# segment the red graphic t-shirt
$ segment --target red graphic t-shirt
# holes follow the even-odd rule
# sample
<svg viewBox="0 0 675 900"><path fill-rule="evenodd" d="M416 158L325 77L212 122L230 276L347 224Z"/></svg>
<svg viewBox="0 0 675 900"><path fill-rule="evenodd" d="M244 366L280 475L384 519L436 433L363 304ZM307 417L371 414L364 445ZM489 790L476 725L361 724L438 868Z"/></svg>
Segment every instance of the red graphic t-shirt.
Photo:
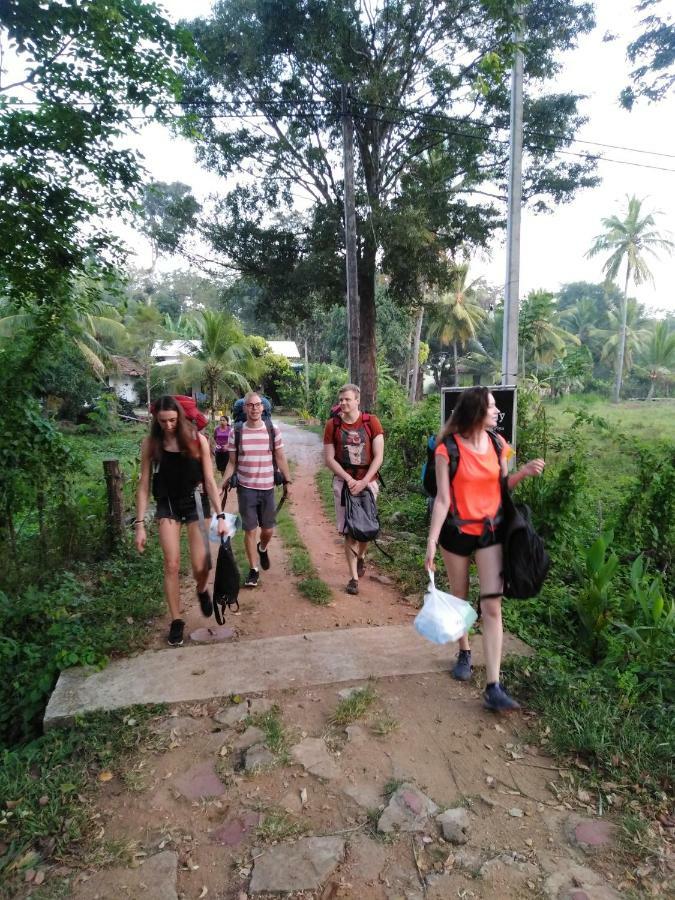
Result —
<svg viewBox="0 0 675 900"><path fill-rule="evenodd" d="M358 480L364 477L372 461L372 441L375 437L385 433L377 416L369 415L367 423L364 423L363 414L359 414L358 418L352 423L346 423L339 418L339 426L335 417L330 418L325 426L323 444L333 444L335 448L335 457L342 467Z"/></svg>

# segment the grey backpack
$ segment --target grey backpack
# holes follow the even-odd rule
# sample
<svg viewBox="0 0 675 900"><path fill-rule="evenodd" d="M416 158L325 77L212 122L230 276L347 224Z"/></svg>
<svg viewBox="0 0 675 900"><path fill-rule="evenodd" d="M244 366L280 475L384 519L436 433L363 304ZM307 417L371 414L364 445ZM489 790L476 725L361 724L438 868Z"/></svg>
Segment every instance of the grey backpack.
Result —
<svg viewBox="0 0 675 900"><path fill-rule="evenodd" d="M375 500L371 491L367 488L357 495L352 495L345 484L342 495L342 501L345 507L345 533L358 542L374 541L378 537L380 530L380 525Z"/></svg>

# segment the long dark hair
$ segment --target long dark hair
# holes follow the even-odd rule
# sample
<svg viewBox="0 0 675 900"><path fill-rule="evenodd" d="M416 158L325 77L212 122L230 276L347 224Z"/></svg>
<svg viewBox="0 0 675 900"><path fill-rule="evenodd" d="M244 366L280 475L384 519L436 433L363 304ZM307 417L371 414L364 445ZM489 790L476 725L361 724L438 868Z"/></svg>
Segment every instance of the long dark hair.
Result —
<svg viewBox="0 0 675 900"><path fill-rule="evenodd" d="M165 395L153 403L152 416L152 421L150 433L150 447L152 458L159 462L163 448L164 433L158 420L158 413L162 411L171 411L178 413L178 421L176 431L176 438L181 453L185 456L196 458L200 455L199 441L194 428L186 417L182 407L173 396Z"/></svg>
<svg viewBox="0 0 675 900"><path fill-rule="evenodd" d="M456 434L467 435L481 427L488 412L488 400L490 392L488 388L483 386L476 386L465 390L460 395L451 415L444 424L437 438L437 443L441 443L448 434Z"/></svg>

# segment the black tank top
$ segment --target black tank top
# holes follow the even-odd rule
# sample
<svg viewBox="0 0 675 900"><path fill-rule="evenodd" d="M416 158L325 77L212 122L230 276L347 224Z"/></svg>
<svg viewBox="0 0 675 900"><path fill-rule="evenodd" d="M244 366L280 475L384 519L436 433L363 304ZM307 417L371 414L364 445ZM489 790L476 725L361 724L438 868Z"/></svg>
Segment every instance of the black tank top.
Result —
<svg viewBox="0 0 675 900"><path fill-rule="evenodd" d="M153 475L152 492L155 500L167 498L176 499L186 498L193 494L195 487L203 481L203 471L200 459L186 456L178 451L172 451L162 450L162 454L157 471Z"/></svg>

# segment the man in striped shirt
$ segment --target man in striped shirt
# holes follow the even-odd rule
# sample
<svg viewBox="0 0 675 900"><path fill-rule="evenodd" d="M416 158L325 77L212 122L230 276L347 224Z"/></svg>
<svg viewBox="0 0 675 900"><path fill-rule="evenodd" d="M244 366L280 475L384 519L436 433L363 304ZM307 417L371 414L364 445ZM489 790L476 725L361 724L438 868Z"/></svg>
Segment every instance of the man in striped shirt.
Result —
<svg viewBox="0 0 675 900"><path fill-rule="evenodd" d="M270 568L268 545L273 535L276 518L274 491L276 466L286 486L290 483L290 474L279 429L270 422L269 427L263 418L263 405L260 395L250 391L244 398L246 421L235 425L231 430L228 440L229 461L224 476L224 485L229 486L236 470L236 479L239 511L242 521L245 539L245 548L250 567L244 586L257 587L259 580L259 565L264 571Z"/></svg>

